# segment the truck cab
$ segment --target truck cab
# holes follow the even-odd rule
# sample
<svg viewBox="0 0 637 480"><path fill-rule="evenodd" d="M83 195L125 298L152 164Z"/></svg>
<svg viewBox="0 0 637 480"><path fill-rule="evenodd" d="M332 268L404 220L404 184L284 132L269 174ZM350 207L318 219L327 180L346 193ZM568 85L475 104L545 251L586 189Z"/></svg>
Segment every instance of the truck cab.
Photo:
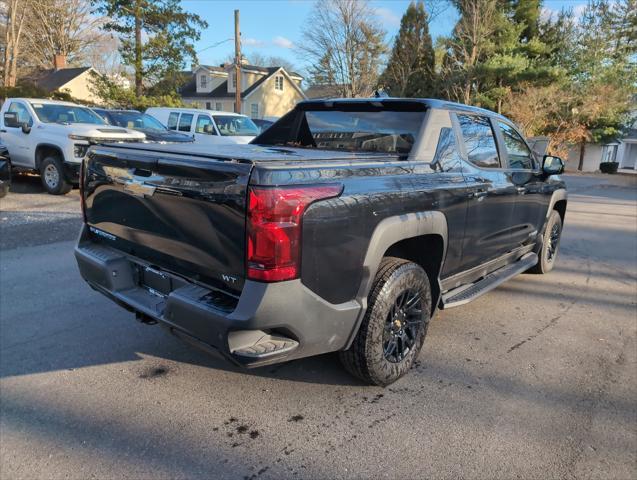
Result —
<svg viewBox="0 0 637 480"><path fill-rule="evenodd" d="M44 187L49 194L66 194L78 181L79 167L90 145L106 141L115 142L136 142L145 140L145 134L128 129L109 126L103 119L89 108L69 102L26 98L8 98L4 103L0 112L0 139L7 148L13 167L39 173Z"/></svg>

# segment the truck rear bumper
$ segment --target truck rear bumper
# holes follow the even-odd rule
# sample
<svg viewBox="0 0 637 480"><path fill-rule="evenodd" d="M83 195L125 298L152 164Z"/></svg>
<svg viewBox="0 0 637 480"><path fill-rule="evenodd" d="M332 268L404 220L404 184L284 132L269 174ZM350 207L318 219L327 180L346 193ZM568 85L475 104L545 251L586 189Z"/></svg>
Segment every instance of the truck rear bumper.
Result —
<svg viewBox="0 0 637 480"><path fill-rule="evenodd" d="M129 310L136 312L139 316L160 322L178 336L207 350L217 352L234 363L249 367L259 366L343 349L353 332L362 305L354 300L338 305L330 304L309 290L298 280L275 283L246 281L240 297L236 299L194 283L184 278L158 269L107 245L107 241L96 243L89 236L88 227L84 225L75 253L81 275L94 288ZM151 272L156 281L143 283L144 272ZM152 288L160 283L166 288Z"/></svg>

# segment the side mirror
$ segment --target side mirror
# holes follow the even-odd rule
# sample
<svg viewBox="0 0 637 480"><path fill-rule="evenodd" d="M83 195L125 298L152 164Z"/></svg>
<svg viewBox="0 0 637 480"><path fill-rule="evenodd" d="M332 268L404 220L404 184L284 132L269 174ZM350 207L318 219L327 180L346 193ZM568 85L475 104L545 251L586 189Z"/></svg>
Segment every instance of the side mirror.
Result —
<svg viewBox="0 0 637 480"><path fill-rule="evenodd" d="M564 164L563 160L559 157L550 155L545 155L543 158L542 168L543 172L547 175L558 175L564 172Z"/></svg>
<svg viewBox="0 0 637 480"><path fill-rule="evenodd" d="M16 112L5 112L4 115L4 126L6 127L13 128L17 128L21 127L21 125L18 120L18 116Z"/></svg>
<svg viewBox="0 0 637 480"><path fill-rule="evenodd" d="M24 134L29 134L31 130L31 128L26 121L21 124L21 129Z"/></svg>

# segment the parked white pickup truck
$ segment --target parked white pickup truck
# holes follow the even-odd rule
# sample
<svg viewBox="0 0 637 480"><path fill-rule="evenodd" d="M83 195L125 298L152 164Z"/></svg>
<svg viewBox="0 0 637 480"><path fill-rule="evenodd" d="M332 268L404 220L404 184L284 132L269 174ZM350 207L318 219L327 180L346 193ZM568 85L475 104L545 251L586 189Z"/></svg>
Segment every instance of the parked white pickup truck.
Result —
<svg viewBox="0 0 637 480"><path fill-rule="evenodd" d="M105 142L141 142L146 138L143 133L128 129L110 126L98 115L89 108L66 102L38 99L12 98L5 101L0 112L0 140L6 145L13 167L33 171L40 173L44 188L51 194L67 194L78 181L79 168L90 144Z"/></svg>

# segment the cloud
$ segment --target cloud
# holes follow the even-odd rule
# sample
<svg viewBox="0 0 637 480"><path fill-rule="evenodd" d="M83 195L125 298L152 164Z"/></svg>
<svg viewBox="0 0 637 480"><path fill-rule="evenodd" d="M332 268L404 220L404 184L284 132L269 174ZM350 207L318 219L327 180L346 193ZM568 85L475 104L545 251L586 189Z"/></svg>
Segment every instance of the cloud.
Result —
<svg viewBox="0 0 637 480"><path fill-rule="evenodd" d="M400 25L400 17L390 9L382 7L377 7L373 9L375 14L384 25L395 27Z"/></svg>
<svg viewBox="0 0 637 480"><path fill-rule="evenodd" d="M275 36L272 41L272 44L279 47L289 49L293 48L294 45L292 41L284 37L280 36Z"/></svg>
<svg viewBox="0 0 637 480"><path fill-rule="evenodd" d="M257 39L251 38L246 38L241 40L242 45L257 48L261 48L266 46L266 42Z"/></svg>

